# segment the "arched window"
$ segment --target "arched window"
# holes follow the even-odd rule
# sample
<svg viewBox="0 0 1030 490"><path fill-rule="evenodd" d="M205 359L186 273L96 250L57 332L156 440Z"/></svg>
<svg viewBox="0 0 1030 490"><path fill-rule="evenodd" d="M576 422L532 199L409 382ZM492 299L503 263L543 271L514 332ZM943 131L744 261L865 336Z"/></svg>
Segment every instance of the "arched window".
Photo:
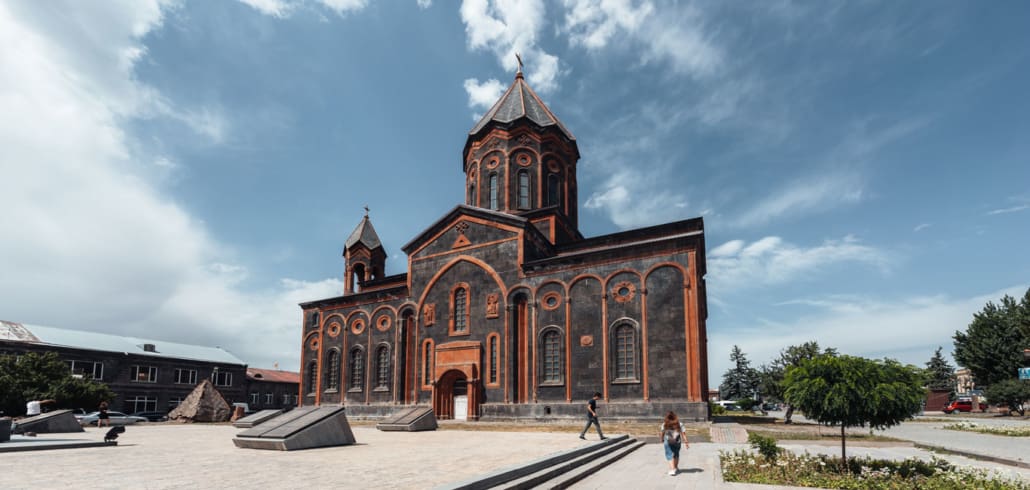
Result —
<svg viewBox="0 0 1030 490"><path fill-rule="evenodd" d="M489 193L490 209L495 210L499 210L498 197L498 177L496 173L492 173L489 178Z"/></svg>
<svg viewBox="0 0 1030 490"><path fill-rule="evenodd" d="M543 383L548 384L562 383L561 354L561 335L559 331L554 328L545 332L542 337L543 351Z"/></svg>
<svg viewBox="0 0 1030 490"><path fill-rule="evenodd" d="M389 347L385 345L382 345L377 348L376 355L376 389L388 389L389 385L390 371L390 358Z"/></svg>
<svg viewBox="0 0 1030 490"><path fill-rule="evenodd" d="M623 323L615 327L614 337L615 345L615 376L616 380L633 380L637 379L636 365L635 359L636 355L636 330L632 325Z"/></svg>
<svg viewBox="0 0 1030 490"><path fill-rule="evenodd" d="M476 184L474 179L469 181L468 190L467 204L471 206L476 206Z"/></svg>
<svg viewBox="0 0 1030 490"><path fill-rule="evenodd" d="M328 369L327 373L327 390L331 390L336 391L339 387L340 361L339 352L334 349L329 351L328 356L327 365Z"/></svg>
<svg viewBox="0 0 1030 490"><path fill-rule="evenodd" d="M312 361L309 365L308 369L307 378L307 383L306 390L309 395L313 395L315 393L317 384L317 367L316 362Z"/></svg>
<svg viewBox="0 0 1030 490"><path fill-rule="evenodd" d="M423 355L423 379L422 384L425 386L429 386L433 379L433 375L432 371L433 365L433 342L430 340L426 340L424 344Z"/></svg>
<svg viewBox="0 0 1030 490"><path fill-rule="evenodd" d="M364 352L359 348L351 349L349 366L350 374L350 390L357 391L361 391L363 386L364 366Z"/></svg>
<svg viewBox="0 0 1030 490"><path fill-rule="evenodd" d="M547 205L560 205L560 183L558 175L553 173L548 175L547 184Z"/></svg>
<svg viewBox="0 0 1030 490"><path fill-rule="evenodd" d="M524 170L520 170L518 173L518 207L521 209L530 209L530 179L528 171Z"/></svg>
<svg viewBox="0 0 1030 490"><path fill-rule="evenodd" d="M451 297L449 331L450 335L469 335L469 286L465 283L460 283L452 289Z"/></svg>
<svg viewBox="0 0 1030 490"><path fill-rule="evenodd" d="M488 338L488 354L489 358L488 365L488 375L487 384L498 384L499 350L499 336L496 334L491 334Z"/></svg>

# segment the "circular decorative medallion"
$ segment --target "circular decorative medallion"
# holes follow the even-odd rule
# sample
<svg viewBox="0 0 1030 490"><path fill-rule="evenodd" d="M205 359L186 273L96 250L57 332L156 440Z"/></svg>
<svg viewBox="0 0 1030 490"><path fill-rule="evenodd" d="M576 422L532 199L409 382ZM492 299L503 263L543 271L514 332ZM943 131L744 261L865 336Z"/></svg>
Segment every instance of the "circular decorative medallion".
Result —
<svg viewBox="0 0 1030 490"><path fill-rule="evenodd" d="M486 164L487 168L492 169L496 168L499 164L500 160L496 156L489 159Z"/></svg>
<svg viewBox="0 0 1030 490"><path fill-rule="evenodd" d="M351 330L353 334L358 335L363 332L365 328L365 322L361 319L357 319L351 322Z"/></svg>
<svg viewBox="0 0 1030 490"><path fill-rule="evenodd" d="M329 324L327 328L327 332L330 337L334 338L338 336L342 328L340 322L334 321Z"/></svg>
<svg viewBox="0 0 1030 490"><path fill-rule="evenodd" d="M553 173L559 173L560 171L560 167L557 161L553 160L549 160L547 164L548 170Z"/></svg>
<svg viewBox="0 0 1030 490"><path fill-rule="evenodd" d="M379 317L376 322L376 326L378 330L383 331L387 331L391 325L391 321L390 317L384 315Z"/></svg>
<svg viewBox="0 0 1030 490"><path fill-rule="evenodd" d="M588 347L593 345L593 336L591 335L583 335L580 339L580 345L584 347Z"/></svg>
<svg viewBox="0 0 1030 490"><path fill-rule="evenodd" d="M543 296L541 301L542 305L545 310L553 310L557 309L560 305L561 301L561 297L559 293L555 292L549 292Z"/></svg>
<svg viewBox="0 0 1030 490"><path fill-rule="evenodd" d="M622 303L627 302L633 299L635 295L636 289L634 285L627 281L623 281L614 285L611 291L611 293L616 302Z"/></svg>
<svg viewBox="0 0 1030 490"><path fill-rule="evenodd" d="M532 163L532 161L528 154L522 153L517 156L516 159L517 164L521 166L530 166Z"/></svg>
<svg viewBox="0 0 1030 490"><path fill-rule="evenodd" d="M309 349L313 350L317 350L319 346L319 341L318 337L312 337L308 343Z"/></svg>

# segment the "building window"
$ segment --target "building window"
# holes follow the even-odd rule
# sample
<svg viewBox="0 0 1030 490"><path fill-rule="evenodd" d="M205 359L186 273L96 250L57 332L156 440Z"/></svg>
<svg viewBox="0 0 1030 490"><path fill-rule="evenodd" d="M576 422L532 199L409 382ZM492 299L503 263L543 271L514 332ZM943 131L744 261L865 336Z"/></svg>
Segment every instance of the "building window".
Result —
<svg viewBox="0 0 1030 490"><path fill-rule="evenodd" d="M621 324L615 327L614 338L615 336L615 376L616 380L637 380L636 364L635 360L636 356L636 330L631 324Z"/></svg>
<svg viewBox="0 0 1030 490"><path fill-rule="evenodd" d="M490 209L495 210L499 210L498 199L498 177L496 173L492 173L489 178L489 193Z"/></svg>
<svg viewBox="0 0 1030 490"><path fill-rule="evenodd" d="M131 375L133 381L137 382L156 383L157 379L157 368L152 366L143 366L133 365Z"/></svg>
<svg viewBox="0 0 1030 490"><path fill-rule="evenodd" d="M250 394L250 404L255 406L258 405L259 401L259 393L253 392L251 393Z"/></svg>
<svg viewBox="0 0 1030 490"><path fill-rule="evenodd" d="M426 340L424 344L423 353L423 379L422 384L425 386L430 386L433 379L432 369L433 365L433 342L430 340Z"/></svg>
<svg viewBox="0 0 1030 490"><path fill-rule="evenodd" d="M184 384L197 385L197 370L177 368L175 369L174 382L176 384Z"/></svg>
<svg viewBox="0 0 1030 490"><path fill-rule="evenodd" d="M169 410L173 409L179 406L184 400L182 397L174 397L170 399L169 398L168 404Z"/></svg>
<svg viewBox="0 0 1030 490"><path fill-rule="evenodd" d="M376 355L377 376L376 383L376 388L380 390L386 390L389 388L390 368L390 355L388 346L382 345L377 348Z"/></svg>
<svg viewBox="0 0 1030 490"><path fill-rule="evenodd" d="M309 365L308 369L307 378L306 391L308 395L313 396L315 392L316 388L317 378L317 365L313 360Z"/></svg>
<svg viewBox="0 0 1030 490"><path fill-rule="evenodd" d="M464 285L460 285L452 292L452 303L451 334L463 334L468 333L468 288Z"/></svg>
<svg viewBox="0 0 1030 490"><path fill-rule="evenodd" d="M560 205L560 189L559 178L557 174L548 174L547 187L548 205Z"/></svg>
<svg viewBox="0 0 1030 490"><path fill-rule="evenodd" d="M265 404L268 405L272 405L274 402L274 394L272 393L266 393L265 400Z"/></svg>
<svg viewBox="0 0 1030 490"><path fill-rule="evenodd" d="M226 387L232 386L232 373L227 371L220 371L216 369L212 374L212 380L215 386L219 386Z"/></svg>
<svg viewBox="0 0 1030 490"><path fill-rule="evenodd" d="M126 406L127 408L131 407L130 413L149 411L157 411L157 398L148 396L137 395L133 398L126 400Z"/></svg>
<svg viewBox="0 0 1030 490"><path fill-rule="evenodd" d="M285 394L283 395L282 404L285 406L290 404L290 396L289 394Z"/></svg>
<svg viewBox="0 0 1030 490"><path fill-rule="evenodd" d="M355 348L351 350L349 366L350 370L350 391L361 391L363 386L364 362L364 352L359 348Z"/></svg>
<svg viewBox="0 0 1030 490"><path fill-rule="evenodd" d="M530 180L528 171L524 170L518 171L518 207L521 209L530 209Z"/></svg>
<svg viewBox="0 0 1030 490"><path fill-rule="evenodd" d="M83 361L66 361L70 369L73 376L85 379L102 380L103 378L103 362Z"/></svg>
<svg viewBox="0 0 1030 490"><path fill-rule="evenodd" d="M469 183L468 192L467 203L471 206L476 206L476 184L473 176Z"/></svg>
<svg viewBox="0 0 1030 490"><path fill-rule="evenodd" d="M491 334L488 338L488 375L487 384L498 384L499 360L498 356L499 352L499 336L496 334Z"/></svg>
<svg viewBox="0 0 1030 490"><path fill-rule="evenodd" d="M561 355L561 336L558 330L552 329L547 331L543 335L543 383L548 384L558 384L562 382Z"/></svg>
<svg viewBox="0 0 1030 490"><path fill-rule="evenodd" d="M327 391L334 391L338 390L339 386L340 362L339 352L334 349L329 351L327 364L328 368L327 377Z"/></svg>

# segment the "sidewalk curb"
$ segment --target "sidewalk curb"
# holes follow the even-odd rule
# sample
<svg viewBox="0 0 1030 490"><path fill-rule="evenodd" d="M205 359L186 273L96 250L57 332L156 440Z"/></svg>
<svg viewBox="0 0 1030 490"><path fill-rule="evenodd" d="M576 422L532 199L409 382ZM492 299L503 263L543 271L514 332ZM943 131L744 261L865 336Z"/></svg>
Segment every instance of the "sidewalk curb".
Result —
<svg viewBox="0 0 1030 490"><path fill-rule="evenodd" d="M918 448L943 453L957 455L979 460L991 462L1028 469L1030 469L1030 463L1002 458L976 453L916 442L913 441L914 446Z"/></svg>

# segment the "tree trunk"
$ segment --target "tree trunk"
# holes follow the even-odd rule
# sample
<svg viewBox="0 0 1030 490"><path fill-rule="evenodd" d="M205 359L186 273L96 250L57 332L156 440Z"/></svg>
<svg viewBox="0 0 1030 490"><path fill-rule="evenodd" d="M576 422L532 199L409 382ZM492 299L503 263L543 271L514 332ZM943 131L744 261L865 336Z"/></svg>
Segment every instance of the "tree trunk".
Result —
<svg viewBox="0 0 1030 490"><path fill-rule="evenodd" d="M841 424L841 437L842 459L842 464L845 472L849 472L846 455L846 446L845 439L846 441L845 426Z"/></svg>
<svg viewBox="0 0 1030 490"><path fill-rule="evenodd" d="M793 422L791 420L794 409L793 405L788 404L787 409L785 415L785 424L789 424Z"/></svg>

